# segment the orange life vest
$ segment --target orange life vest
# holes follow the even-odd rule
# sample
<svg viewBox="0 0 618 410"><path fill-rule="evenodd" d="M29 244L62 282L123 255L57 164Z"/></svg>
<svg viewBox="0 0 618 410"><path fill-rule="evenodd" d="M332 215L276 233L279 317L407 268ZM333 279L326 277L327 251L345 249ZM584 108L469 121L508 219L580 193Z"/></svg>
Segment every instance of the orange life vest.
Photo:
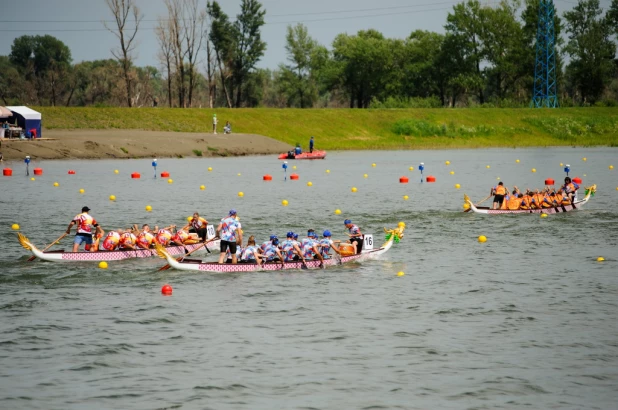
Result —
<svg viewBox="0 0 618 410"><path fill-rule="evenodd" d="M505 187L500 185L499 185L495 187L495 194L498 195L505 195L506 193L507 192Z"/></svg>
<svg viewBox="0 0 618 410"><path fill-rule="evenodd" d="M521 200L514 195L513 195L508 199L507 204L507 206L509 210L515 210L519 209L521 202Z"/></svg>
<svg viewBox="0 0 618 410"><path fill-rule="evenodd" d="M543 203L543 195L539 193L537 193L533 195L534 203L537 208L541 208Z"/></svg>
<svg viewBox="0 0 618 410"><path fill-rule="evenodd" d="M524 195L524 197L522 198L520 207L523 209L530 209L532 204L532 197L528 195Z"/></svg>

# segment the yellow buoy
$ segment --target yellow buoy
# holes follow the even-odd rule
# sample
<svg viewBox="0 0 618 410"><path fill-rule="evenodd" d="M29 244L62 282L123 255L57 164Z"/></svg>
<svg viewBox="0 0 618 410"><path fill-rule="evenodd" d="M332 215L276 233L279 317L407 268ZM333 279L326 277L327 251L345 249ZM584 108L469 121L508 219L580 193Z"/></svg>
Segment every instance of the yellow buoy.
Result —
<svg viewBox="0 0 618 410"><path fill-rule="evenodd" d="M602 262L606 260L602 257L600 255L597 259L598 262Z"/></svg>
<svg viewBox="0 0 618 410"><path fill-rule="evenodd" d="M399 271L397 274L398 277L404 276L406 274L402 271Z"/></svg>
<svg viewBox="0 0 618 410"><path fill-rule="evenodd" d="M486 168L489 169L490 169L490 165L487 165Z"/></svg>
<svg viewBox="0 0 618 410"><path fill-rule="evenodd" d="M398 223L398 227L401 228L405 228L406 226L405 222L402 221Z"/></svg>
<svg viewBox="0 0 618 410"><path fill-rule="evenodd" d="M85 190L84 189L80 189L79 192L80 194L84 194L85 192Z"/></svg>
<svg viewBox="0 0 618 410"><path fill-rule="evenodd" d="M456 173L454 171L450 171L450 175L454 175Z"/></svg>
<svg viewBox="0 0 618 410"><path fill-rule="evenodd" d="M33 177L32 176L30 180L32 181L35 181L35 178Z"/></svg>
<svg viewBox="0 0 618 410"><path fill-rule="evenodd" d="M54 182L53 186L56 187L60 186L59 185L59 183L58 182Z"/></svg>
<svg viewBox="0 0 618 410"><path fill-rule="evenodd" d="M101 269L107 269L108 267L108 263L104 261L101 261L98 266Z"/></svg>
<svg viewBox="0 0 618 410"><path fill-rule="evenodd" d="M455 184L455 188L458 189L460 189L461 185L460 187L460 184Z"/></svg>
<svg viewBox="0 0 618 410"><path fill-rule="evenodd" d="M173 182L173 178L172 180L171 178L167 180L168 184L172 184Z"/></svg>
<svg viewBox="0 0 618 410"><path fill-rule="evenodd" d="M613 165L609 165L608 169L609 168L611 170L615 169L614 168L614 166Z"/></svg>
<svg viewBox="0 0 618 410"><path fill-rule="evenodd" d="M239 193L238 191L238 196L241 197L245 196L244 195L244 194L241 190Z"/></svg>
<svg viewBox="0 0 618 410"><path fill-rule="evenodd" d="M115 195L110 195L109 200L113 201L117 200L116 199Z"/></svg>
<svg viewBox="0 0 618 410"><path fill-rule="evenodd" d="M337 215L340 215L341 214L341 210L339 209L337 209L333 212Z"/></svg>
<svg viewBox="0 0 618 410"><path fill-rule="evenodd" d="M516 159L516 163L520 163L520 160L518 159Z"/></svg>
<svg viewBox="0 0 618 410"><path fill-rule="evenodd" d="M152 206L148 205L145 207L145 209L147 212L151 212L152 210Z"/></svg>
<svg viewBox="0 0 618 410"><path fill-rule="evenodd" d="M412 171L414 170L414 167L410 166L412 167L409 167L409 170Z"/></svg>
<svg viewBox="0 0 618 410"><path fill-rule="evenodd" d="M368 174L364 174L363 176L364 178L368 178Z"/></svg>
<svg viewBox="0 0 618 410"><path fill-rule="evenodd" d="M536 173L536 169L534 167L533 169L532 167L531 172Z"/></svg>
<svg viewBox="0 0 618 410"><path fill-rule="evenodd" d="M500 180L500 177L495 178L498 180Z"/></svg>
<svg viewBox="0 0 618 410"><path fill-rule="evenodd" d="M541 213L540 216L542 218L547 218L548 215L545 213Z"/></svg>
<svg viewBox="0 0 618 410"><path fill-rule="evenodd" d="M209 172L212 171L212 167L208 167L208 170Z"/></svg>
<svg viewBox="0 0 618 410"><path fill-rule="evenodd" d="M292 167L295 171L297 168L297 166L295 165Z"/></svg>
<svg viewBox="0 0 618 410"><path fill-rule="evenodd" d="M119 174L119 170L115 169L117 170L114 170L114 172L115 174Z"/></svg>
<svg viewBox="0 0 618 410"><path fill-rule="evenodd" d="M311 181L309 181L308 183L307 181L307 186L311 187L313 185Z"/></svg>
<svg viewBox="0 0 618 410"><path fill-rule="evenodd" d="M188 222L191 222L192 220L192 216L188 216L187 219Z"/></svg>
<svg viewBox="0 0 618 410"><path fill-rule="evenodd" d="M487 241L487 240L486 236L482 235L478 237L478 242L483 243Z"/></svg>
<svg viewBox="0 0 618 410"><path fill-rule="evenodd" d="M288 206L289 203L288 200L284 200L286 199L282 200L282 202L281 202L283 206Z"/></svg>
<svg viewBox="0 0 618 410"><path fill-rule="evenodd" d="M357 192L357 188L356 187L352 187L351 190L352 193Z"/></svg>
<svg viewBox="0 0 618 410"><path fill-rule="evenodd" d="M586 177L586 174L583 174L584 177Z"/></svg>
<svg viewBox="0 0 618 410"><path fill-rule="evenodd" d="M585 157L582 158L583 161L587 161L587 158Z"/></svg>
<svg viewBox="0 0 618 410"><path fill-rule="evenodd" d="M204 190L207 188L203 185L201 185L200 188L200 190Z"/></svg>
<svg viewBox="0 0 618 410"><path fill-rule="evenodd" d="M445 165L448 165L446 166L450 165L450 161L446 160L448 161L445 161Z"/></svg>
<svg viewBox="0 0 618 410"><path fill-rule="evenodd" d="M20 228L21 227L17 224L12 224L11 228L14 230L19 230Z"/></svg>
<svg viewBox="0 0 618 410"><path fill-rule="evenodd" d="M465 210L470 209L470 207L469 202L468 204L467 202L463 204L463 209Z"/></svg>
<svg viewBox="0 0 618 410"><path fill-rule="evenodd" d="M330 170L328 169L327 168L326 173L330 173Z"/></svg>
<svg viewBox="0 0 618 410"><path fill-rule="evenodd" d="M372 167L376 167L376 163L372 163Z"/></svg>
<svg viewBox="0 0 618 410"><path fill-rule="evenodd" d="M404 195L403 198L404 200L408 200L409 199L408 195Z"/></svg>
<svg viewBox="0 0 618 410"><path fill-rule="evenodd" d="M241 173L238 173L237 176L241 176Z"/></svg>

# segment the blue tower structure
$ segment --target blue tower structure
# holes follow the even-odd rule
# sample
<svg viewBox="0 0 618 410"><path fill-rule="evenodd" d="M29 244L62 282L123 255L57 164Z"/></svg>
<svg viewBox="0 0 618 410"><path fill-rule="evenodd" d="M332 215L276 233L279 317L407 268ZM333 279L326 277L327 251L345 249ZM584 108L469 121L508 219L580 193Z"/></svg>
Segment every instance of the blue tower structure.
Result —
<svg viewBox="0 0 618 410"><path fill-rule="evenodd" d="M538 16L538 25L536 39L536 51L533 96L531 107L538 108L545 107L550 108L554 108L558 107L556 75L555 40L555 34L554 19L555 11L553 0L540 0Z"/></svg>

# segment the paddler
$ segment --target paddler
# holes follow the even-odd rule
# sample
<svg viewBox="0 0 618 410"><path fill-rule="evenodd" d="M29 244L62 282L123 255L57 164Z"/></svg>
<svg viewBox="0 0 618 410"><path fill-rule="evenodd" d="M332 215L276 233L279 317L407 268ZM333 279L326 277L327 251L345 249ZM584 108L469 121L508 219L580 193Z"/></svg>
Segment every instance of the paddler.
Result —
<svg viewBox="0 0 618 410"><path fill-rule="evenodd" d="M207 229L208 221L204 218L200 217L198 212L195 212L192 217L188 224L181 229L185 230L189 228L188 232L197 234L197 235L202 241L206 241L207 235Z"/></svg>
<svg viewBox="0 0 618 410"><path fill-rule="evenodd" d="M121 229L113 230L108 232L103 241L102 246L104 250L109 251L113 251L119 246L120 242L120 235L125 232Z"/></svg>
<svg viewBox="0 0 618 410"><path fill-rule="evenodd" d="M540 209L542 208L542 205L544 201L544 195L537 189L533 195L532 198L532 204L535 208Z"/></svg>
<svg viewBox="0 0 618 410"><path fill-rule="evenodd" d="M261 250L256 244L255 239L253 235L251 235L248 240L247 247L242 250L241 255L241 262L245 263L249 263L254 262L261 265Z"/></svg>
<svg viewBox="0 0 618 410"><path fill-rule="evenodd" d="M332 249L338 254L340 254L340 251L338 247L331 238L331 233L328 229L323 232L323 239L319 240L320 248L320 252L323 258L327 259L331 257L330 253L330 249Z"/></svg>
<svg viewBox="0 0 618 410"><path fill-rule="evenodd" d="M137 239L136 235L130 230L126 230L125 232L120 235L119 248L122 249L135 250Z"/></svg>
<svg viewBox="0 0 618 410"><path fill-rule="evenodd" d="M523 209L527 210L532 209L533 203L533 194L527 189L525 194L522 194L520 206L521 209Z"/></svg>
<svg viewBox="0 0 618 410"><path fill-rule="evenodd" d="M92 216L87 213L91 210L86 206L84 206L81 213L75 216L68 226L66 232L68 235L73 225L77 225L77 233L75 235L72 252L78 252L79 246L83 243L90 248L93 243L93 229L95 234L100 232L99 226L97 222Z"/></svg>
<svg viewBox="0 0 618 410"><path fill-rule="evenodd" d="M171 242L177 245L182 246L191 240L190 234L185 230L183 229L178 229L171 239Z"/></svg>
<svg viewBox="0 0 618 410"><path fill-rule="evenodd" d="M137 246L143 249L149 249L151 248L155 238L150 229L149 224L143 224L141 232L138 233L137 238Z"/></svg>
<svg viewBox="0 0 618 410"><path fill-rule="evenodd" d="M565 177L564 184L562 188L562 189L566 194L570 202L573 202L576 194L576 192L579 188L579 185L573 182L572 181L570 177Z"/></svg>
<svg viewBox="0 0 618 410"><path fill-rule="evenodd" d="M285 262L291 262L289 261L299 260L302 256L302 252L298 243L294 238L295 234L291 231L286 234L286 240L281 243L281 248L284 258Z"/></svg>
<svg viewBox="0 0 618 410"><path fill-rule="evenodd" d="M172 230L177 226L173 225L168 226L170 227L165 227L157 230L155 237L156 242L163 246L168 246L170 243L171 239L173 235Z"/></svg>
<svg viewBox="0 0 618 410"><path fill-rule="evenodd" d="M282 266L284 262L284 258L279 247L279 241L277 235L271 235L269 241L265 242L260 246L263 256L262 262L271 261L281 261Z"/></svg>
<svg viewBox="0 0 618 410"><path fill-rule="evenodd" d="M221 254L218 263L223 264L228 248L232 256L232 264L236 264L237 260L236 253L237 241L242 243L242 232L240 229L240 224L236 219L237 211L231 208L227 217L223 218L217 228L218 236L221 238L220 243L220 248Z"/></svg>
<svg viewBox="0 0 618 410"><path fill-rule="evenodd" d="M320 245L317 239L317 235L313 229L308 229L307 237L302 240L302 250L303 258L307 260L319 259L321 262L320 266L322 266L324 259L319 250Z"/></svg>
<svg viewBox="0 0 618 410"><path fill-rule="evenodd" d="M355 253L361 253L363 242L363 236L358 226L352 223L352 221L348 219L344 220L344 224L349 231L348 235L350 238L347 243L351 243L355 245Z"/></svg>
<svg viewBox="0 0 618 410"><path fill-rule="evenodd" d="M520 208L521 202L517 193L514 189L511 195L510 195L508 200L507 201L507 209L512 210L516 210Z"/></svg>
<svg viewBox="0 0 618 410"><path fill-rule="evenodd" d="M490 195L494 195L493 205L493 209L497 209L501 208L505 198L505 195L507 195L508 191L504 185L502 181L500 181L497 186L493 187L491 190Z"/></svg>

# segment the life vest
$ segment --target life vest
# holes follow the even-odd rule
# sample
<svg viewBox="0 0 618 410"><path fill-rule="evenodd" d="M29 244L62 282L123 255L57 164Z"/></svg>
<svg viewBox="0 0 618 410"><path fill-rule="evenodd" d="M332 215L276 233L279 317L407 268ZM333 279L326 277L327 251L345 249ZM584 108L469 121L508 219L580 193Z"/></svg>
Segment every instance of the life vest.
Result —
<svg viewBox="0 0 618 410"><path fill-rule="evenodd" d="M154 235L152 233L148 232L141 232L137 237L137 242L138 246L143 247L141 248L147 249L151 246L154 239Z"/></svg>
<svg viewBox="0 0 618 410"><path fill-rule="evenodd" d="M507 203L510 198L509 194L508 196L507 194L502 202L502 205L500 207L501 210L506 210L507 208Z"/></svg>
<svg viewBox="0 0 618 410"><path fill-rule="evenodd" d="M171 239L173 242L177 242L184 243L188 238L189 240L189 236L188 232L185 231L181 229L182 230L178 230L172 237Z"/></svg>
<svg viewBox="0 0 618 410"><path fill-rule="evenodd" d="M542 206L545 208L548 208L553 206L553 198L549 194L545 194L543 198Z"/></svg>
<svg viewBox="0 0 618 410"><path fill-rule="evenodd" d="M157 234L155 238L158 243L164 246L168 245L172 237L172 235L170 231L166 229L160 229L157 233Z"/></svg>
<svg viewBox="0 0 618 410"><path fill-rule="evenodd" d="M501 185L499 185L494 188L496 196L497 195L506 195L507 192L505 187Z"/></svg>
<svg viewBox="0 0 618 410"><path fill-rule="evenodd" d="M524 195L521 201L520 207L523 209L530 209L532 205L532 197L529 195Z"/></svg>
<svg viewBox="0 0 618 410"><path fill-rule="evenodd" d="M541 208L543 203L543 195L539 193L537 193L533 195L533 198L534 204L537 208Z"/></svg>
<svg viewBox="0 0 618 410"><path fill-rule="evenodd" d="M567 197L569 196L564 195L563 197L562 195L562 199L561 203L564 205L569 205L571 204L571 200Z"/></svg>
<svg viewBox="0 0 618 410"><path fill-rule="evenodd" d="M135 235L130 232L126 232L121 235L120 236L120 245L123 246L134 246L136 243L137 239Z"/></svg>
<svg viewBox="0 0 618 410"><path fill-rule="evenodd" d="M118 245L120 241L120 236L118 232L114 231L110 231L106 236L103 241L102 247L106 250L110 251L115 249Z"/></svg>
<svg viewBox="0 0 618 410"><path fill-rule="evenodd" d="M199 229L204 228L206 227L208 222L204 218L200 217L198 218L192 218L191 222L190 223L193 228L197 231Z"/></svg>
<svg viewBox="0 0 618 410"><path fill-rule="evenodd" d="M92 233L92 226L97 223L94 218L85 212L80 214L79 214L74 217L73 221L75 221L77 225L77 233L90 234Z"/></svg>
<svg viewBox="0 0 618 410"><path fill-rule="evenodd" d="M519 198L518 198L514 195L513 195L508 199L507 204L507 206L509 210L515 210L519 209L521 202Z"/></svg>

